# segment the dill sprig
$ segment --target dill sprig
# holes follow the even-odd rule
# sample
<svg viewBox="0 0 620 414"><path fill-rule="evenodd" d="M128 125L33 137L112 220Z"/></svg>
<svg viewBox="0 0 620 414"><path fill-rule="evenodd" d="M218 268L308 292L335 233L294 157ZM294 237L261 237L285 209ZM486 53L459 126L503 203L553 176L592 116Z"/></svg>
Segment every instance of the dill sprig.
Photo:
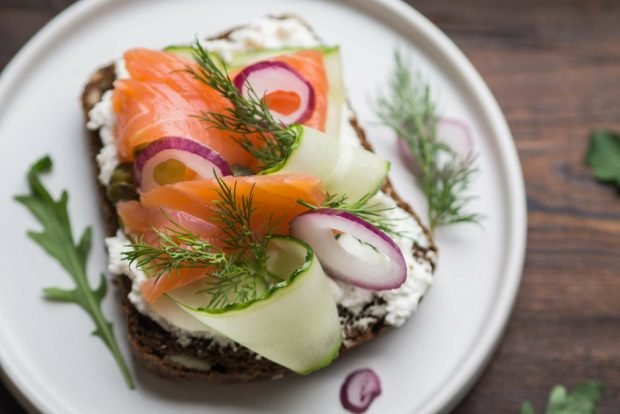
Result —
<svg viewBox="0 0 620 414"><path fill-rule="evenodd" d="M222 112L202 112L200 118L215 128L233 133L237 143L260 162L262 169L271 168L289 156L296 140L296 129L291 126L287 126L274 119L266 102L249 86L248 98L243 97L230 78L225 66L218 64L202 46L198 40L193 44L193 52L194 58L198 65L197 69L191 68L187 69L194 77L219 93L233 105ZM250 138L258 136L259 140Z"/></svg>
<svg viewBox="0 0 620 414"><path fill-rule="evenodd" d="M397 217L389 216L387 212L394 211L397 207L390 206L386 206L379 202L370 202L374 194L368 193L358 200L354 202L349 202L348 197L342 194L327 194L326 198L323 204L319 206L308 203L300 199L297 200L298 203L313 210L321 208L330 208L348 212L355 215L376 227L380 230L393 236L400 237L412 237L406 233L397 229L397 222L407 219L407 216Z"/></svg>
<svg viewBox="0 0 620 414"><path fill-rule="evenodd" d="M438 118L435 105L431 98L429 85L418 76L414 77L408 69L410 65L402 59L400 53L395 51L395 68L388 84L388 93L379 97L376 102L376 112L383 123L390 127L408 147L418 167L414 173L427 199L428 219L431 231L440 226L458 223L478 223L482 217L480 214L466 212L466 206L473 197L465 194L477 169L475 165L476 156L460 157L451 147L437 140L437 128Z"/></svg>
<svg viewBox="0 0 620 414"><path fill-rule="evenodd" d="M135 264L153 277L175 277L181 269L204 269L210 273L210 277L206 280L206 287L199 292L208 294L210 298L207 308L219 308L231 304L244 302L258 298L271 285L280 279L268 271L266 264L269 257L267 248L276 222L270 218L264 235L259 236L251 230L252 218L254 211L253 202L254 186L247 195L238 195L236 182L231 187L220 177L216 175L218 199L213 202L214 221L219 223L224 235L222 239L223 247L218 247L170 219L171 225L160 230L154 229L158 239L157 246L139 241L130 245L131 249L123 253L124 259Z"/></svg>
<svg viewBox="0 0 620 414"><path fill-rule="evenodd" d="M157 278L176 275L181 269L213 267L225 262L228 258L225 252L187 230L177 223L169 219L172 224L161 229L153 229L158 239L158 247L141 241L132 244L132 250L123 252L124 258L131 263L135 263L137 267L148 272L153 277Z"/></svg>

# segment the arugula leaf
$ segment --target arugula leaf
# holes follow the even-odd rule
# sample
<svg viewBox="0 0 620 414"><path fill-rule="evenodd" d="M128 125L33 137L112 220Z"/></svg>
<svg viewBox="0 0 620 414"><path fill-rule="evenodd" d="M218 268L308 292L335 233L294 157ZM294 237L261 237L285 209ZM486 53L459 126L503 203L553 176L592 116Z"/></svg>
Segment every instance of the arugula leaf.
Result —
<svg viewBox="0 0 620 414"><path fill-rule="evenodd" d="M69 274L75 283L75 288L69 289L52 287L43 290L46 299L59 302L78 304L92 319L96 327L92 334L99 337L112 353L121 371L128 386L133 390L134 386L129 369L122 355L114 334L111 322L106 319L101 310L101 303L107 292L107 285L105 276L101 273L98 287L92 289L89 284L87 274L87 263L91 247L92 231L90 227L86 228L77 244L74 242L71 224L67 209L68 193L64 190L59 199L55 201L39 179L41 174L50 172L53 164L48 155L34 163L28 173L28 182L32 194L15 196L15 200L25 206L43 226L42 232L28 231L27 235L57 261Z"/></svg>
<svg viewBox="0 0 620 414"><path fill-rule="evenodd" d="M522 406L520 412L520 414L535 414L535 411L533 406L531 402L529 401L525 401Z"/></svg>
<svg viewBox="0 0 620 414"><path fill-rule="evenodd" d="M620 189L620 134L611 131L599 130L591 133L589 146L586 155L586 162L592 169L595 176L599 181L613 183Z"/></svg>
<svg viewBox="0 0 620 414"><path fill-rule="evenodd" d="M561 385L556 385L550 393L546 409L544 414L597 414L598 412L596 405L602 397L604 392L604 385L595 381L587 381L576 386L571 392L567 392L566 388ZM526 400L521 407L520 414L535 414L534 408L530 402Z"/></svg>

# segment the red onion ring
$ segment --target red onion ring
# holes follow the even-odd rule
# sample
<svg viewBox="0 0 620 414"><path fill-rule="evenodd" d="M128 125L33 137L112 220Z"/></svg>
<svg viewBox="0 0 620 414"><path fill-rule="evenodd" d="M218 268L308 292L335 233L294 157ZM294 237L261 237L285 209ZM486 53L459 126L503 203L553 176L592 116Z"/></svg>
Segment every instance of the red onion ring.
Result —
<svg viewBox="0 0 620 414"><path fill-rule="evenodd" d="M175 160L190 168L197 174L196 179L205 179L214 177L214 172L221 176L227 176L233 174L228 164L218 153L206 146L190 139L181 137L163 137L150 143L136 158L134 168L137 185L144 191L148 191L159 186L154 177L156 167L162 163L171 160Z"/></svg>
<svg viewBox="0 0 620 414"><path fill-rule="evenodd" d="M374 226L351 213L333 209L317 209L302 214L293 219L290 224L291 235L308 243L314 250L322 266L330 276L343 280L353 285L367 289L377 291L397 288L403 284L407 276L407 267L403 254L400 249L392 239ZM375 263L366 261L346 250L334 237L334 230L351 236L364 243L368 244L382 254L384 260Z"/></svg>
<svg viewBox="0 0 620 414"><path fill-rule="evenodd" d="M347 376L341 388L340 393L341 402L344 408L354 413L362 413L366 411L374 399L382 393L380 380L374 371L368 368L355 370Z"/></svg>
<svg viewBox="0 0 620 414"><path fill-rule="evenodd" d="M437 124L436 136L438 141L448 145L455 153L459 159L466 159L472 156L474 148L474 142L468 126L461 120L450 118L440 118ZM409 148L402 138L399 137L397 141L398 151L401 159L407 168L415 175L419 175L420 171L420 167L411 153Z"/></svg>
<svg viewBox="0 0 620 414"><path fill-rule="evenodd" d="M244 98L249 98L250 88L260 97L265 96L271 92L280 91L291 91L297 94L301 101L299 106L296 110L289 114L283 114L271 109L271 112L275 120L287 125L305 122L312 114L315 107L315 92L310 82L291 66L283 62L275 61L262 61L251 65L242 70L234 79L234 83L241 93Z"/></svg>
<svg viewBox="0 0 620 414"><path fill-rule="evenodd" d="M468 126L467 124L460 120L451 118L441 118L437 125L437 136L439 141L447 145L456 153L458 157L465 159L472 155L474 147L474 142Z"/></svg>

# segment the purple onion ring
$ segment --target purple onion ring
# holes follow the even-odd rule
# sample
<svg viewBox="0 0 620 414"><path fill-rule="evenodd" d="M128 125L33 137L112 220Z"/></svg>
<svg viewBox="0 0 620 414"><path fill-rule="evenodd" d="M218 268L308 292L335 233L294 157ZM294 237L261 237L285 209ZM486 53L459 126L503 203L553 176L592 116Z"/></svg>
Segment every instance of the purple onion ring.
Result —
<svg viewBox="0 0 620 414"><path fill-rule="evenodd" d="M299 107L290 114L282 114L272 110L270 111L276 120L286 125L302 123L311 117L316 105L315 91L311 84L305 77L292 67L284 62L276 61L261 61L248 66L235 76L234 83L241 93L244 98L248 98L252 89L259 98L265 96L271 92L278 91L288 91L296 93L299 97L301 101Z"/></svg>
<svg viewBox="0 0 620 414"><path fill-rule="evenodd" d="M375 398L379 396L382 392L380 379L373 370L367 368L354 371L347 376L340 390L340 396L341 402L344 408L354 413L362 413L366 411Z"/></svg>
<svg viewBox="0 0 620 414"><path fill-rule="evenodd" d="M150 143L144 150L140 152L136 158L134 166L135 176L137 185L145 192L160 185L155 180L153 176L156 167L163 162L173 159L182 163L196 172L199 179L213 178L214 172L221 176L227 176L233 174L227 162L217 152L202 144L187 138L171 136L169 137L163 137Z"/></svg>
<svg viewBox="0 0 620 414"><path fill-rule="evenodd" d="M402 285L407 278L407 266L402 251L390 237L369 223L351 213L335 209L317 209L302 214L294 218L290 224L291 235L307 242L314 250L322 266L330 276L347 282L356 286L375 291L394 289ZM358 255L354 255L343 247L334 236L334 230L353 237L362 244L368 244L378 252L371 252L381 256L379 261L368 261Z"/></svg>

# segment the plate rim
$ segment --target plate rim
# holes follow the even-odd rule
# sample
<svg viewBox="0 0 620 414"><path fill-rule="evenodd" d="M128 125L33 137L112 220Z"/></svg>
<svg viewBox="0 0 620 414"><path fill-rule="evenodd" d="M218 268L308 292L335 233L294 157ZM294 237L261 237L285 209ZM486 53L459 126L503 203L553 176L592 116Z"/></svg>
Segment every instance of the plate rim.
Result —
<svg viewBox="0 0 620 414"><path fill-rule="evenodd" d="M522 275L526 248L527 226L527 213L524 180L514 139L499 105L481 76L464 54L448 36L432 22L411 6L401 0L338 0L352 7L365 10L371 15L380 10L402 18L437 52L458 67L459 73L476 98L493 134L503 163L509 188L507 192L508 224L512 235L509 240L509 255L503 280L500 286L494 312L487 318L488 322L473 352L464 359L461 367L429 401L424 408L431 412L447 412L456 406L475 383L488 364L503 335L517 296ZM102 7L110 7L122 0L81 0L68 7L43 26L18 52L5 67L0 76L0 108L18 85L17 79L28 71L28 63L66 30ZM33 412L49 407L50 401L44 399L20 375L4 348L0 345L0 368L3 372L0 378L26 410Z"/></svg>

